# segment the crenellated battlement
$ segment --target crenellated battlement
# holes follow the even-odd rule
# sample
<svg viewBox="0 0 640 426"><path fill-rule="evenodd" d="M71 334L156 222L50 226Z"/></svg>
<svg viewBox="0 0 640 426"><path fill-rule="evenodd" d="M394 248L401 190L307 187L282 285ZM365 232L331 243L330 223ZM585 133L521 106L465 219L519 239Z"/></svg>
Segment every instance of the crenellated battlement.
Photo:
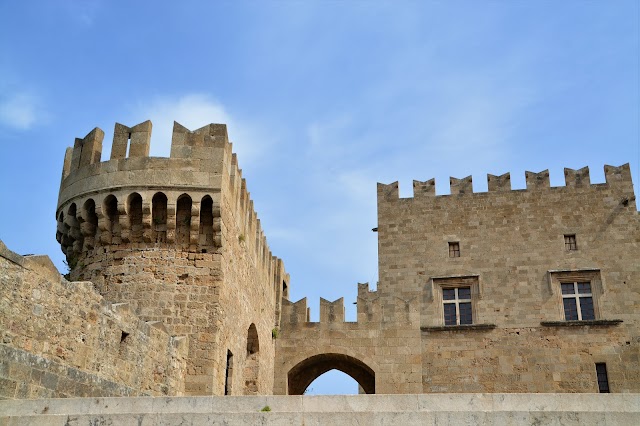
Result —
<svg viewBox="0 0 640 426"><path fill-rule="evenodd" d="M344 299L342 297L332 302L323 298L320 298L320 322L345 322L345 316Z"/></svg>
<svg viewBox="0 0 640 426"><path fill-rule="evenodd" d="M381 321L382 306L379 294L375 291L369 291L369 283L358 283L357 310L357 323L363 324L367 324ZM310 324L310 309L307 305L306 297L296 302L283 301L282 312L282 322L283 326L296 326L302 324ZM345 323L345 316L344 297L331 301L320 297L320 305L319 324Z"/></svg>
<svg viewBox="0 0 640 426"><path fill-rule="evenodd" d="M151 120L130 127L116 122L110 159L101 162L104 132L96 127L83 138L77 138L73 147L66 151L57 211L58 225L56 235L67 258L74 262L83 253L102 247L129 244L151 247L174 247L184 251L214 253L228 241L240 241L257 264L271 272L277 259L271 253L240 168L228 137L226 124L209 124L193 131L174 121L170 157L149 157L152 129ZM237 235L226 232L230 225L223 226L223 206L227 206L239 230Z"/></svg>
<svg viewBox="0 0 640 426"><path fill-rule="evenodd" d="M66 150L57 209L56 236L70 269L63 280L48 258L10 253L0 241L0 258L9 293L0 331L5 330L1 350L9 362L1 375L0 397L154 394L217 395L302 394L320 374L336 369L353 377L365 393L522 392L593 392L601 389L627 393L638 390L638 314L640 305L638 251L640 216L637 212L629 164L604 167L605 183L592 184L588 167L564 170L565 185L552 188L549 170L525 173L526 188L513 190L510 173L487 175L487 192L474 192L473 177L450 177L448 194L437 194L435 179L413 182L413 197L400 199L398 182L377 185L378 278L374 292L367 283L357 283L357 321L346 321L344 298L319 300L319 319L312 322L307 298L289 302L290 281L282 260L273 256L224 124L209 124L194 131L174 122L169 157L150 157L152 123L147 121L133 126L115 123L110 159L102 161L104 132L97 127ZM611 386L602 376L610 370ZM57 393L40 394L42 386Z"/></svg>
<svg viewBox="0 0 640 426"><path fill-rule="evenodd" d="M296 302L292 302L286 299L282 300L282 316L281 316L283 324L299 324L309 322L310 318L310 311L307 305L307 301L306 296Z"/></svg>
<svg viewBox="0 0 640 426"><path fill-rule="evenodd" d="M510 173L506 173L498 176L490 174L487 175L488 185L488 190L491 192L506 192L511 190L511 182Z"/></svg>
<svg viewBox="0 0 640 426"><path fill-rule="evenodd" d="M377 291L369 291L369 283L358 283L357 310L357 318L359 323L370 323L382 320L381 319L381 306L380 297Z"/></svg>
<svg viewBox="0 0 640 426"><path fill-rule="evenodd" d="M511 191L521 193L527 191L562 190L570 190L603 187L616 188L633 195L633 187L629 163L617 167L606 165L604 167L606 183L602 184L591 184L590 180L589 167L584 167L577 170L564 168L565 187L551 187L549 169L538 172L525 171L526 190L512 190L510 172L499 176L487 174L488 193L506 193ZM488 194L484 192L474 193L473 189L472 176L461 178L450 177L450 194L436 194L435 185L435 179L424 181L413 180L413 198L418 200L435 197L458 196L465 196L471 194ZM397 181L390 184L378 183L377 192L379 201L392 201L400 199L399 194L399 184Z"/></svg>
<svg viewBox="0 0 640 426"><path fill-rule="evenodd" d="M111 159L121 159L127 157L127 151L129 151L129 157L148 157L149 155L152 124L150 119L131 128L116 122L115 127L111 155Z"/></svg>
<svg viewBox="0 0 640 426"><path fill-rule="evenodd" d="M145 169L169 169L210 173L221 173L220 166L223 161L228 165L232 150L232 146L228 139L226 124L209 124L193 131L174 121L171 143L170 157L149 157L152 129L152 123L148 120L132 127L115 123L110 160L101 161L104 135L104 131L96 127L83 138L76 138L73 148L68 148L65 155L62 178L62 188L71 184L76 180L103 173L112 173L116 171L129 171ZM188 186L188 180L182 183Z"/></svg>

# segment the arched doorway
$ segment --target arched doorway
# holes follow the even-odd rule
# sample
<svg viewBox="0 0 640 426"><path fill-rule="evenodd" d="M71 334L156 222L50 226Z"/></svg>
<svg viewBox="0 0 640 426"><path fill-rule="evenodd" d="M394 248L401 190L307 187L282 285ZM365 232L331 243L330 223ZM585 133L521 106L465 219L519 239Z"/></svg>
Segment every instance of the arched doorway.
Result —
<svg viewBox="0 0 640 426"><path fill-rule="evenodd" d="M375 394L375 373L371 368L361 361L353 357L344 354L330 353L312 356L302 361L292 368L287 375L288 383L288 395L302 395L310 384L319 376L333 369L338 370L348 375L358 382L366 394Z"/></svg>

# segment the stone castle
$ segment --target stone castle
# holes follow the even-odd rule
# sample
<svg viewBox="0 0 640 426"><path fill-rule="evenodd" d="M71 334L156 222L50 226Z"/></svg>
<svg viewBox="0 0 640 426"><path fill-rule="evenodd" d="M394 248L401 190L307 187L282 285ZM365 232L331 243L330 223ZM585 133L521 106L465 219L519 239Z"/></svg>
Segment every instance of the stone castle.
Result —
<svg viewBox="0 0 640 426"><path fill-rule="evenodd" d="M170 158L149 157L151 121L130 127L116 123L110 161L100 161L104 131L96 128L66 151L57 210L57 237L71 270L64 279L46 256L18 256L0 243L0 398L14 399L83 396L202 395L301 395L317 376L336 368L357 380L363 394L640 392L640 223L628 164L618 167L605 166L606 183L591 185L588 169L565 169L566 187L550 187L548 171L526 174L527 189L512 191L509 174L488 177L487 193L473 193L471 177L451 180L451 195L436 195L434 180L413 182L413 198L399 198L398 184L378 184L378 223L379 281L376 291L358 283L357 322L345 322L343 299L320 301L320 322L311 322L305 298L295 303L288 300L290 280L282 260L271 253L223 124L211 124L194 131L174 123Z"/></svg>

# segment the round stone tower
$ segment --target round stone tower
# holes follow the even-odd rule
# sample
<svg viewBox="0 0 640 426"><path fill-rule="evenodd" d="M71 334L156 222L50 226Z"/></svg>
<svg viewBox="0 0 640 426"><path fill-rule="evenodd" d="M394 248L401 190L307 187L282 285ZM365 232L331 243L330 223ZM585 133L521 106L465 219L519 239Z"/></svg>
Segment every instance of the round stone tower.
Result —
<svg viewBox="0 0 640 426"><path fill-rule="evenodd" d="M192 132L174 122L170 158L149 157L151 122L147 121L132 127L116 124L110 161L101 162L103 131L96 128L66 151L57 210L57 238L66 257L72 280L91 281L106 300L116 303L129 303L133 311L144 320L161 322L170 334L187 336L189 341L188 365L184 393L188 395L272 393L274 346L272 340L272 330L279 325L280 308L289 280L281 260L271 255L227 134L226 124L211 124Z"/></svg>

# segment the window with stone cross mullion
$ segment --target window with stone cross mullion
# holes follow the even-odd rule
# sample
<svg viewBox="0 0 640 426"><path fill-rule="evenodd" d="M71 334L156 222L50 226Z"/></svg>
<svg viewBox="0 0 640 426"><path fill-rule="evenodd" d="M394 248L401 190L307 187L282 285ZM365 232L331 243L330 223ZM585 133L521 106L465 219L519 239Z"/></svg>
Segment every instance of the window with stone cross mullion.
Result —
<svg viewBox="0 0 640 426"><path fill-rule="evenodd" d="M571 282L569 283L561 283L561 287L565 317L565 320L570 321L581 320L591 320L595 319L593 299L590 282Z"/></svg>
<svg viewBox="0 0 640 426"><path fill-rule="evenodd" d="M444 316L445 325L459 325L472 324L471 287L458 287L446 288L446 287L442 289L443 300Z"/></svg>
<svg viewBox="0 0 640 426"><path fill-rule="evenodd" d="M573 251L577 250L577 246L576 235L574 234L566 234L568 235L564 235L565 247L566 250Z"/></svg>

